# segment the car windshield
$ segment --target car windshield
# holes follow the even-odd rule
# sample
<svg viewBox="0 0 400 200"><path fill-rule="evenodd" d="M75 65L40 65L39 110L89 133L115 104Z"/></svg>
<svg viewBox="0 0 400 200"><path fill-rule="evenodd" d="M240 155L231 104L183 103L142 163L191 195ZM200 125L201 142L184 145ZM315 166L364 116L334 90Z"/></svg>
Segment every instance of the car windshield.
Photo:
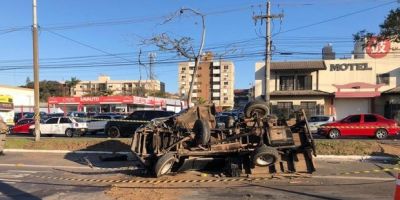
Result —
<svg viewBox="0 0 400 200"><path fill-rule="evenodd" d="M324 122L329 120L329 117L327 116L312 116L311 118L310 116L309 122Z"/></svg>
<svg viewBox="0 0 400 200"><path fill-rule="evenodd" d="M80 118L75 118L73 119L77 122L84 122L86 121Z"/></svg>

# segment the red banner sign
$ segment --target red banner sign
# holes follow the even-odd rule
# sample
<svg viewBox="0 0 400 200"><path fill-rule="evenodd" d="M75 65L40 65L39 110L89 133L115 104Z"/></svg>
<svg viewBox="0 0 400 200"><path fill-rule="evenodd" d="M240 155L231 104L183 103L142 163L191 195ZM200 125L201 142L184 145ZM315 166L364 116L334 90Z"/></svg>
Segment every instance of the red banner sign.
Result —
<svg viewBox="0 0 400 200"><path fill-rule="evenodd" d="M48 103L51 104L132 104L153 105L164 105L166 104L166 100L161 98L151 97L143 98L145 97L127 96L88 96L86 97L49 97L48 99Z"/></svg>
<svg viewBox="0 0 400 200"><path fill-rule="evenodd" d="M389 52L390 50L391 44L389 40L378 41L376 37L371 37L367 43L366 49L366 53L372 58L382 58L386 56Z"/></svg>

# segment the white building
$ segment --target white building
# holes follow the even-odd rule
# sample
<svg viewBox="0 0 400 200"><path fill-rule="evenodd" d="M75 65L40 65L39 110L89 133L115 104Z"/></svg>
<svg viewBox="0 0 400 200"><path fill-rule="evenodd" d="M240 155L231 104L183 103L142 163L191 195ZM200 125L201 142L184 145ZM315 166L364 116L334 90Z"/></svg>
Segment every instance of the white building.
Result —
<svg viewBox="0 0 400 200"><path fill-rule="evenodd" d="M355 44L354 56L349 59L337 59L306 61L272 62L271 67L270 92L272 106L275 110L303 108L309 111L310 114L321 114L336 115L338 119L342 118L350 114L365 113L376 113L384 115L391 118L395 112L400 111L400 45L386 41L373 45L360 50L360 43ZM262 62L256 63L255 87L255 98L261 98L264 94L264 89L265 83L264 78L265 68Z"/></svg>
<svg viewBox="0 0 400 200"><path fill-rule="evenodd" d="M8 95L13 97L14 109L16 111L20 111L22 108L26 111L33 111L34 103L34 90L32 89L19 87L13 86L0 85L0 94L4 95Z"/></svg>

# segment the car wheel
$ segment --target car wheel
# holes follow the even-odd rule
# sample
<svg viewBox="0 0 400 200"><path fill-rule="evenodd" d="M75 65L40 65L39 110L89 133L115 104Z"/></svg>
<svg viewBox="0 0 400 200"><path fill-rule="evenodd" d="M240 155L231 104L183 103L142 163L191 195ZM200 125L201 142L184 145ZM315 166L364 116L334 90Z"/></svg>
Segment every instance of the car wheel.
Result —
<svg viewBox="0 0 400 200"><path fill-rule="evenodd" d="M269 112L269 108L267 104L265 102L257 100L258 101L255 101L247 103L244 109L244 114L246 118L250 118L253 117L254 114L256 114L260 117L265 117L267 116Z"/></svg>
<svg viewBox="0 0 400 200"><path fill-rule="evenodd" d="M197 119L193 127L193 131L195 134L195 140L198 145L207 145L210 139L210 128L208 122L205 121L200 119Z"/></svg>
<svg viewBox="0 0 400 200"><path fill-rule="evenodd" d="M65 131L65 135L68 137L73 137L73 133L72 129L68 129Z"/></svg>
<svg viewBox="0 0 400 200"><path fill-rule="evenodd" d="M388 134L387 130L385 129L378 129L375 133L375 137L380 140L383 139L387 138Z"/></svg>
<svg viewBox="0 0 400 200"><path fill-rule="evenodd" d="M279 154L277 150L273 148L269 147L265 145L262 145L254 150L251 156L252 157L252 161L254 165L264 167L272 165L276 163L279 158Z"/></svg>
<svg viewBox="0 0 400 200"><path fill-rule="evenodd" d="M336 139L340 137L340 131L337 129L331 129L328 133L328 138L332 139Z"/></svg>
<svg viewBox="0 0 400 200"><path fill-rule="evenodd" d="M120 131L117 127L113 126L109 128L107 133L109 137L113 138L117 138L120 137Z"/></svg>
<svg viewBox="0 0 400 200"><path fill-rule="evenodd" d="M154 170L156 177L159 177L167 174L170 173L172 168L176 161L175 154L173 153L167 153L159 158L156 163Z"/></svg>

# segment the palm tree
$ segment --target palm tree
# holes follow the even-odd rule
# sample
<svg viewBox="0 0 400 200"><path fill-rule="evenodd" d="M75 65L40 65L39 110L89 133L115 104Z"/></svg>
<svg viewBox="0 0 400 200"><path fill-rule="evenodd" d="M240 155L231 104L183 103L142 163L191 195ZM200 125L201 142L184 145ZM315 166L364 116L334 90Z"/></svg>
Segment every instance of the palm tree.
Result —
<svg viewBox="0 0 400 200"><path fill-rule="evenodd" d="M65 81L65 85L68 87L69 91L69 96L72 96L73 90L74 87L80 82L82 81L80 80L75 77L71 77L71 80L69 80Z"/></svg>

